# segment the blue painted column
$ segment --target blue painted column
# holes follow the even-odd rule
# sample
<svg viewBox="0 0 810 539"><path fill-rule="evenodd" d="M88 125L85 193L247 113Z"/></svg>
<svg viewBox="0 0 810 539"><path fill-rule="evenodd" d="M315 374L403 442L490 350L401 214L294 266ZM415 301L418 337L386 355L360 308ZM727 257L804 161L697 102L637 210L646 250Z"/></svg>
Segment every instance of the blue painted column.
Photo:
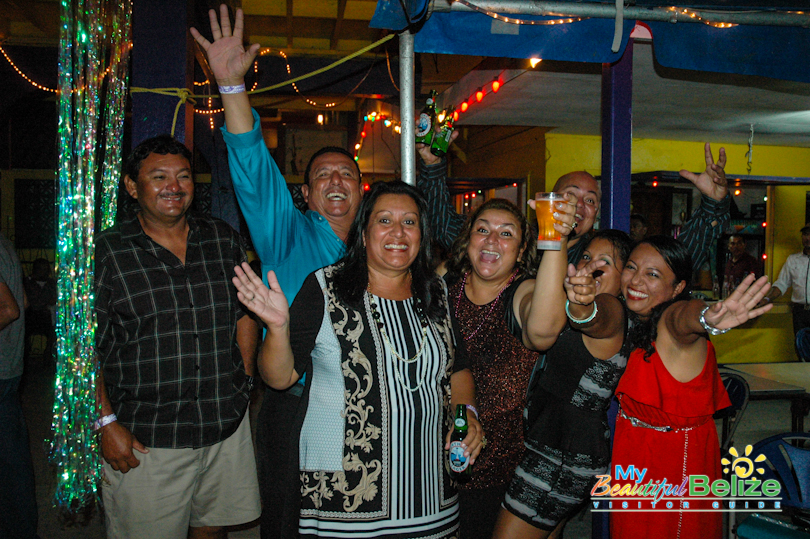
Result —
<svg viewBox="0 0 810 539"><path fill-rule="evenodd" d="M629 231L631 175L632 125L632 86L633 40L630 39L622 57L618 62L611 64L603 64L602 75L602 93L601 116L602 138L602 163L601 186L602 194L601 217L601 228L611 228Z"/></svg>
<svg viewBox="0 0 810 539"><path fill-rule="evenodd" d="M194 56L188 32L190 10L188 0L138 0L133 3L133 17L132 21L133 41L131 87L156 88L190 88ZM171 132L173 117L179 98L149 93L132 93L132 148L148 137ZM190 104L180 106L174 135L191 149L193 142L193 110Z"/></svg>
<svg viewBox="0 0 810 539"><path fill-rule="evenodd" d="M602 129L602 165L601 184L602 196L600 229L618 229L629 232L632 134L632 63L633 41L631 37L620 61L613 64L603 64L602 83L601 125ZM609 539L609 512L594 512L592 520L592 539ZM611 446L617 411L616 401L614 398L608 416L611 435ZM599 503L601 509L606 509L607 502L603 501Z"/></svg>

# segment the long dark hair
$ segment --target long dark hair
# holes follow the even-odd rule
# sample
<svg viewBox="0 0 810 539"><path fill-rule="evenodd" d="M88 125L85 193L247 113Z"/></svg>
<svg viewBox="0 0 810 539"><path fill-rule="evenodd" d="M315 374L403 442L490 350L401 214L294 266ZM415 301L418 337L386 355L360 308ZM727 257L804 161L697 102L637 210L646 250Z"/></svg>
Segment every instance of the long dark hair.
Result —
<svg viewBox="0 0 810 539"><path fill-rule="evenodd" d="M422 316L438 321L445 314L439 300L442 294L442 288L438 277L431 269L430 233L426 216L427 208L426 201L418 189L401 181L376 182L364 196L347 238L345 255L337 264L333 277L336 295L341 301L358 310L362 308L364 294L368 285L368 260L363 236L369 225L374 206L380 197L387 194L409 196L416 203L419 213L419 227L421 235L418 253L410 268L412 280L411 290L417 312Z"/></svg>
<svg viewBox="0 0 810 539"><path fill-rule="evenodd" d="M684 289L673 299L660 304L653 308L648 317L642 317L629 310L629 316L633 323L629 338L633 349L640 348L644 350L644 356L645 360L655 352L653 344L657 338L657 327L661 317L668 307L679 301L690 299L692 270L692 260L690 254L681 241L668 236L659 235L646 238L637 244L636 248L641 245L648 244L658 252L675 275L674 287L683 280L686 284Z"/></svg>
<svg viewBox="0 0 810 539"><path fill-rule="evenodd" d="M520 226L521 240L519 249L522 253L517 261L520 275L533 275L536 271L536 249L531 244L531 236L527 219L513 203L505 199L490 199L475 210L465 224L461 232L453 244L450 258L447 263L448 274L459 276L470 271L472 267L467 252L471 237L472 228L482 213L488 210L501 210L512 214L517 220Z"/></svg>

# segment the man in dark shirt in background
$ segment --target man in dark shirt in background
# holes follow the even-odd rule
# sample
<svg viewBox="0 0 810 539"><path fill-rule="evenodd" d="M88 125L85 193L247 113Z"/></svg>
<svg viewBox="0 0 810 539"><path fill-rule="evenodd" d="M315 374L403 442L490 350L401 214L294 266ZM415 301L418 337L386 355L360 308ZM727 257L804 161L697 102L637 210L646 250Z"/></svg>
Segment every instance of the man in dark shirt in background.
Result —
<svg viewBox="0 0 810 539"><path fill-rule="evenodd" d="M728 251L731 257L727 260L724 272L724 289L727 287L730 293L748 274L754 273L757 279L763 275L763 266L762 261L755 258L746 251L746 241L744 237L735 234L730 237L728 243Z"/></svg>
<svg viewBox="0 0 810 539"><path fill-rule="evenodd" d="M246 413L259 327L241 308L231 281L235 267L247 258L238 234L222 221L188 212L194 193L189 150L167 134L143 142L134 150L127 163L125 187L138 204L137 212L129 212L114 226L98 235L96 245L96 277L97 349L101 367L97 390L102 416L95 422L105 463L103 494L108 537L227 537L223 527L251 522L259 518L260 508L253 447Z"/></svg>

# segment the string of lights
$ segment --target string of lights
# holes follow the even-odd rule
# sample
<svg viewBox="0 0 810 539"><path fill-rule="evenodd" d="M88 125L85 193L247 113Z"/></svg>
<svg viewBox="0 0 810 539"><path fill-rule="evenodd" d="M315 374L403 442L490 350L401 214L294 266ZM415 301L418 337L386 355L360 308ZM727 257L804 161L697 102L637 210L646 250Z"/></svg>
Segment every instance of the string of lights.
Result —
<svg viewBox="0 0 810 539"><path fill-rule="evenodd" d="M707 25L717 28L729 28L737 26L737 24L722 22L717 22L709 21L702 17L699 12L679 7L672 6L665 9L668 11L674 13L678 13L689 17L699 21Z"/></svg>
<svg viewBox="0 0 810 539"><path fill-rule="evenodd" d="M551 25L568 24L581 21L587 19L587 17L567 17L558 19L544 20L534 20L520 19L511 17L507 17L495 12L490 11L475 5L466 0L453 0L456 2L478 12L500 21L511 24L524 25Z"/></svg>
<svg viewBox="0 0 810 539"><path fill-rule="evenodd" d="M4 57L13 69L25 80L30 84L36 88L40 90L48 92L57 93L57 89L53 89L39 84L27 76L13 61L2 46L0 46L0 52Z"/></svg>
<svg viewBox="0 0 810 539"><path fill-rule="evenodd" d="M296 83L292 82L291 84L295 91L305 102L311 106L319 108L331 108L335 106L337 102L333 102L324 104L320 104L302 95ZM291 75L291 69L287 55L282 51L278 51L278 54L285 59L287 75Z"/></svg>

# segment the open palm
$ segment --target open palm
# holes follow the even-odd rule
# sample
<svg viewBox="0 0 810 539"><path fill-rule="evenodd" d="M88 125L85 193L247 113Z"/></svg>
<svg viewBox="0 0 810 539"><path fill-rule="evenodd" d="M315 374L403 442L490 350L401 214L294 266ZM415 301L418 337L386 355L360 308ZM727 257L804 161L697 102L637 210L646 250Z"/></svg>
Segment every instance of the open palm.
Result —
<svg viewBox="0 0 810 539"><path fill-rule="evenodd" d="M232 280L237 290L237 295L240 301L263 321L270 328L282 329L289 325L289 306L286 298L273 271L268 272L268 281L269 287L265 285L250 267L248 263L243 262L241 266L234 267L236 275Z"/></svg>
<svg viewBox="0 0 810 539"><path fill-rule="evenodd" d="M234 85L242 83L245 75L250 68L259 50L259 44L253 44L245 51L243 44L243 35L244 17L241 9L236 10L234 27L231 29L227 6L223 4L220 8L220 18L218 22L215 10L209 10L209 15L213 39L213 43L209 42L196 28L191 28L190 32L197 42L205 52L210 67L219 85Z"/></svg>
<svg viewBox="0 0 810 539"><path fill-rule="evenodd" d="M749 274L727 299L716 303L705 313L705 320L708 325L721 330L734 328L770 310L773 305L769 303L761 307L756 306L771 288L766 275L756 280L753 274Z"/></svg>

